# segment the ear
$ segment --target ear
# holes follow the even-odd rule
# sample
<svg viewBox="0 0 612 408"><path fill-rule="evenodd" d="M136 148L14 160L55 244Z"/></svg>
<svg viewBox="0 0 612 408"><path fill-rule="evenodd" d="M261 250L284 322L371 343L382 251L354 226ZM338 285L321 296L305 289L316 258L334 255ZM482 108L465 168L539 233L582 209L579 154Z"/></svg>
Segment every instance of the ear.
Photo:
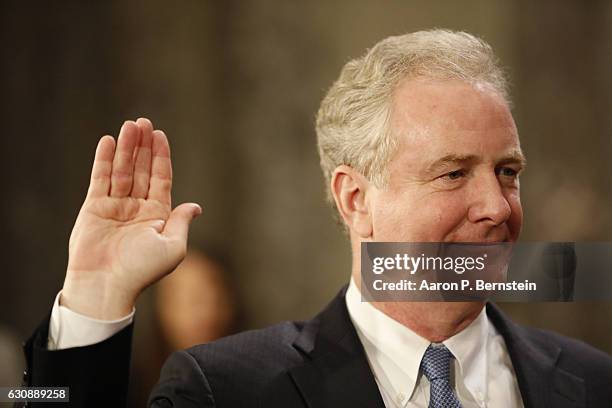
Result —
<svg viewBox="0 0 612 408"><path fill-rule="evenodd" d="M372 224L369 204L367 197L368 190L370 183L362 174L350 167L345 165L341 165L335 169L331 179L331 189L336 205L340 215L350 230L362 238L370 238L372 235Z"/></svg>

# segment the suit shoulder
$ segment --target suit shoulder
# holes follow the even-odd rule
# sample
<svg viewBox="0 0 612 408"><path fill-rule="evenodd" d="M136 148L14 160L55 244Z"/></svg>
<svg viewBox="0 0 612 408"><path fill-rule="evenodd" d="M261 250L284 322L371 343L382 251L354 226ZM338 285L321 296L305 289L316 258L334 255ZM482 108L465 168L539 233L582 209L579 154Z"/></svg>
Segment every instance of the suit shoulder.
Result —
<svg viewBox="0 0 612 408"><path fill-rule="evenodd" d="M612 356L582 341L553 332L547 330L530 328L526 329L530 334L531 338L543 347L557 346L560 350L558 365L570 371L574 371L578 370L598 382L603 381L609 384L612 383Z"/></svg>
<svg viewBox="0 0 612 408"><path fill-rule="evenodd" d="M293 347L293 343L299 334L303 324L299 322L285 322L280 324L262 329L243 332L213 342L192 347L184 351L193 359L202 373L218 407L234 407L251 406L246 402L259 400L263 392L280 378L288 379L285 373L293 367L304 361L301 353Z"/></svg>
<svg viewBox="0 0 612 408"><path fill-rule="evenodd" d="M299 334L304 323L291 321L260 329L247 331L223 338L213 342L196 346L185 350L208 372L257 372L258 376L272 375L288 368L302 360L301 354L293 347L293 343Z"/></svg>
<svg viewBox="0 0 612 408"><path fill-rule="evenodd" d="M566 336L550 331L542 329L530 329L538 334L537 335L549 343L552 343L558 346L565 352L571 355L577 356L586 361L600 361L605 365L612 369L612 356L580 340Z"/></svg>

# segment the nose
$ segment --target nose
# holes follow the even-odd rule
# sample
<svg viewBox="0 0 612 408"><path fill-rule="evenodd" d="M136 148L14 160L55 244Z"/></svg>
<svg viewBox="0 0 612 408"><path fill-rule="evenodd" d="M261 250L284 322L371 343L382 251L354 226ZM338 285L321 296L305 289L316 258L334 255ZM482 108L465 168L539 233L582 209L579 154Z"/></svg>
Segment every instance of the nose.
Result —
<svg viewBox="0 0 612 408"><path fill-rule="evenodd" d="M511 207L505 195L497 175L493 171L493 174L489 174L475 179L474 187L472 196L473 198L469 209L468 216L469 221L473 223L487 222L494 226L500 225L507 221L511 214Z"/></svg>

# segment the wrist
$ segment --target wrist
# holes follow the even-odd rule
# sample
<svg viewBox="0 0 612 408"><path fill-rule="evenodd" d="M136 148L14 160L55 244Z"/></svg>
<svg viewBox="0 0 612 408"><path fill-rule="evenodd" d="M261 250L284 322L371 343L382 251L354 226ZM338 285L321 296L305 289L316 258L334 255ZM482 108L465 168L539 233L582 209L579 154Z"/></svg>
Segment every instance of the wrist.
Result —
<svg viewBox="0 0 612 408"><path fill-rule="evenodd" d="M138 294L120 285L116 284L108 279L99 279L102 274L98 274L95 279L80 277L76 274L68 270L59 301L60 305L64 306L72 311L93 319L106 320L115 320L123 318L131 313L134 307ZM87 275L97 275L92 272Z"/></svg>

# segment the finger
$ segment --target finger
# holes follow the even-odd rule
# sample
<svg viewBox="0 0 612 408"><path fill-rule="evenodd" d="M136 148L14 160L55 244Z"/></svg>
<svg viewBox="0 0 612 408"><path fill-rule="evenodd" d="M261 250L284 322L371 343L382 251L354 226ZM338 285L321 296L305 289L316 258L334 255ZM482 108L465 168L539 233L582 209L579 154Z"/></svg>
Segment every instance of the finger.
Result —
<svg viewBox="0 0 612 408"><path fill-rule="evenodd" d="M111 197L126 197L130 192L132 187L134 167L134 151L139 142L140 136L140 130L134 121L126 121L122 127L118 138L116 150L112 166L111 185Z"/></svg>
<svg viewBox="0 0 612 408"><path fill-rule="evenodd" d="M153 125L147 118L139 118L136 122L140 130L140 142L135 152L134 175L132 189L130 195L135 198L146 198L149 190L149 181L151 173L152 141L153 143Z"/></svg>
<svg viewBox="0 0 612 408"><path fill-rule="evenodd" d="M106 135L100 139L97 146L93 165L91 175L90 183L87 196L92 198L108 196L111 183L111 179L112 163L116 146L114 138L112 136Z"/></svg>
<svg viewBox="0 0 612 408"><path fill-rule="evenodd" d="M189 227L190 223L198 216L202 213L202 209L198 204L192 203L186 203L180 205L173 210L168 219L162 233L173 242L175 246L174 250L178 252L186 250Z"/></svg>
<svg viewBox="0 0 612 408"><path fill-rule="evenodd" d="M151 176L149 183L149 189L147 198L159 201L171 207L172 171L169 146L167 138L163 131L156 129L153 133L152 156Z"/></svg>

